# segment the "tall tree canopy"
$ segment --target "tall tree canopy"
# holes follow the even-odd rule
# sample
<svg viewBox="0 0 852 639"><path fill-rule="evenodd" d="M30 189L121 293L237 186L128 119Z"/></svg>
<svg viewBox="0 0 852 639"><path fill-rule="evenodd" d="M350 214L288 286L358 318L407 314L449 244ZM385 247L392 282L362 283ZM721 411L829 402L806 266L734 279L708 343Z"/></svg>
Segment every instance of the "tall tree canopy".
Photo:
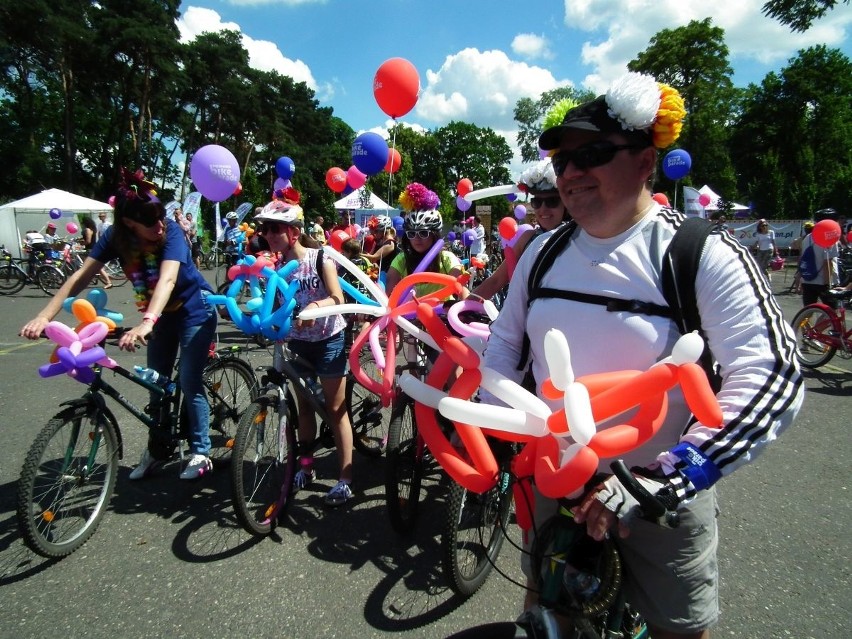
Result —
<svg viewBox="0 0 852 639"><path fill-rule="evenodd" d="M538 139L543 129L542 122L545 116L551 108L563 99L573 100L579 103L595 98L595 94L587 90L580 90L573 87L560 87L541 94L537 100L525 97L518 100L514 110L514 118L518 125L517 143L519 147L523 161L532 162L539 160Z"/></svg>
<svg viewBox="0 0 852 639"><path fill-rule="evenodd" d="M792 31L803 32L810 28L814 20L819 19L838 4L837 0L769 0L763 5L762 10L764 14L779 21L783 24L788 25ZM841 0L843 4L849 4L849 0Z"/></svg>

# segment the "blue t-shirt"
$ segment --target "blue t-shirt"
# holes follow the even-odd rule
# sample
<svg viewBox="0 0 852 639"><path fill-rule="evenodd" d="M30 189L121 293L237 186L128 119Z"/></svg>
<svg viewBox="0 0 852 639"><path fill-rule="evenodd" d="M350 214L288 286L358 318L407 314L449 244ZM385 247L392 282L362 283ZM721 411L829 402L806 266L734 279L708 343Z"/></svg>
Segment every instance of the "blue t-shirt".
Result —
<svg viewBox="0 0 852 639"><path fill-rule="evenodd" d="M164 244L154 252L144 254L140 252L130 257L119 255L111 241L115 227L109 227L90 251L90 257L102 263L117 259L134 288L136 302L140 312L144 312L154 290L159 274L160 263L165 260L179 261L180 265L175 286L163 313L163 319L173 318L189 325L199 324L207 319L209 311L201 291L212 292L212 289L195 266L182 228L173 219L166 219L165 238Z"/></svg>

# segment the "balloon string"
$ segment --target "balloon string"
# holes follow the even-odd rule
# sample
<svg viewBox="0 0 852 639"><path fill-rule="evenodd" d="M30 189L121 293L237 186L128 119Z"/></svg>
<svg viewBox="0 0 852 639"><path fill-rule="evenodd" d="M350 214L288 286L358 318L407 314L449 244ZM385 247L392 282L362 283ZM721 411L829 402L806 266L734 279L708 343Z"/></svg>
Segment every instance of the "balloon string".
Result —
<svg viewBox="0 0 852 639"><path fill-rule="evenodd" d="M393 171L388 171L388 188L386 201L390 206L391 200L392 187L393 177ZM393 153L396 149L395 148L396 135L397 131L395 125L392 130L393 130L391 145L390 161L391 165L389 168L393 169ZM396 120L394 120L394 121L396 125Z"/></svg>

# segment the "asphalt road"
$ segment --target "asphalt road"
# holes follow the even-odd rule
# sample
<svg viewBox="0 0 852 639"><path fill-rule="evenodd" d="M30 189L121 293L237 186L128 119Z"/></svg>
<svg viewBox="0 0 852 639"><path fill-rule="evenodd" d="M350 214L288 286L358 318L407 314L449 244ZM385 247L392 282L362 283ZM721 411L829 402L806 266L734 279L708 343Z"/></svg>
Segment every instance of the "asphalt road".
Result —
<svg viewBox="0 0 852 639"><path fill-rule="evenodd" d="M24 342L16 332L47 300L39 290L28 288L12 298L0 297L0 433L0 637L154 637L221 638L442 637L471 625L516 617L522 597L521 589L494 573L480 592L466 602L454 598L442 580L438 537L442 508L441 486L432 483L422 510L422 528L402 539L390 529L384 507L383 461L356 457L356 499L337 511L323 507L322 496L334 482L336 465L332 450L319 453L319 482L300 495L276 535L259 541L242 531L232 514L226 469L220 467L199 482L178 481L176 464L165 468L149 480L138 483L126 480L145 444L144 430L122 411L117 411L127 450L110 510L94 537L74 555L57 562L44 560L23 546L14 519L16 481L28 447L61 401L79 396L84 388L67 377L40 380L35 369L46 361L52 346L46 342ZM713 636L741 638L844 638L849 636L850 602L849 402L852 372L849 360L836 359L818 373L808 375L808 396L799 420L763 456L721 483L721 621ZM519 551L506 545L498 564L509 577L519 579ZM132 307L129 285L110 291L110 308L130 314ZM799 307L798 298L778 295L788 317ZM251 352L255 366L271 361L266 350ZM222 330L222 342L240 341L234 332ZM126 367L142 356L116 355Z"/></svg>

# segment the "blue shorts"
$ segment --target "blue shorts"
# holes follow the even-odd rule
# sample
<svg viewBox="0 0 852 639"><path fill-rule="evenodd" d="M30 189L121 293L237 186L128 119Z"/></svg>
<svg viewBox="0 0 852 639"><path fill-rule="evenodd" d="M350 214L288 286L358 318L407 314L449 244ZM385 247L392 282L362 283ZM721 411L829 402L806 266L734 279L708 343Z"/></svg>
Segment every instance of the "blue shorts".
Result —
<svg viewBox="0 0 852 639"><path fill-rule="evenodd" d="M326 339L315 342L291 339L288 343L289 349L294 353L308 360L314 367L319 378L341 378L347 373L347 355L345 347L344 329Z"/></svg>

